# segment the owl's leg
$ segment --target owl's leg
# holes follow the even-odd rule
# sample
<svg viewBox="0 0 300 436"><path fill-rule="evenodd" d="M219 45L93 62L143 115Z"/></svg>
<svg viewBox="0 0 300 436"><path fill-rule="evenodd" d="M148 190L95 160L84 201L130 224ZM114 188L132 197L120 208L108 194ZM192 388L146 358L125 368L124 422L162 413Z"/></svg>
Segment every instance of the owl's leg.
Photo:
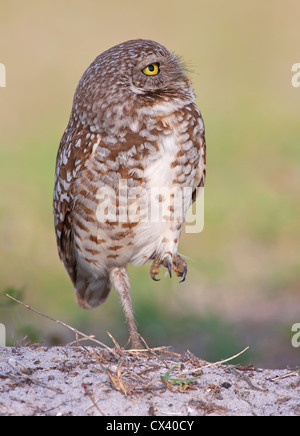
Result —
<svg viewBox="0 0 300 436"><path fill-rule="evenodd" d="M114 267L110 272L110 279L112 283L119 295L122 305L126 321L129 329L130 341L132 348L137 349L144 348L141 342L137 329L134 317L130 293L130 285L128 273L127 269L124 267Z"/></svg>

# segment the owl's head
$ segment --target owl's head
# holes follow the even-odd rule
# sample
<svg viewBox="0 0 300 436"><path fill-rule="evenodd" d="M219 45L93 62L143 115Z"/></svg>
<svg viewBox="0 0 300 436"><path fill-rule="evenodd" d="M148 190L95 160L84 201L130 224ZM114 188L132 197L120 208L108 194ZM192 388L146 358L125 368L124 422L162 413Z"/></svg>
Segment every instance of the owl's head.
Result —
<svg viewBox="0 0 300 436"><path fill-rule="evenodd" d="M84 73L76 90L73 109L76 108L80 119L88 117L98 120L116 116L124 110L128 112L138 108L155 107L164 103L181 106L194 100L195 96L189 80L180 59L160 44L151 40L136 39L128 41L115 46L99 55Z"/></svg>
<svg viewBox="0 0 300 436"><path fill-rule="evenodd" d="M120 45L124 47L124 64L125 68L128 72L128 83L132 92L143 95L156 94L173 91L178 95L181 91L189 91L189 82L183 66L178 57L161 45L156 42L149 40L134 40Z"/></svg>

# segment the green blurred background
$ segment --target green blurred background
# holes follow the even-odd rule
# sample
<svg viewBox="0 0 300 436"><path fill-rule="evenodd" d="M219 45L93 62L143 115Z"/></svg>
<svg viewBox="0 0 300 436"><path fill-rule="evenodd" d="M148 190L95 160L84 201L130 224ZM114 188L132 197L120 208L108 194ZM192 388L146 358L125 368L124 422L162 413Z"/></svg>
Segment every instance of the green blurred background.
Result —
<svg viewBox="0 0 300 436"><path fill-rule="evenodd" d="M140 332L151 346L172 345L176 351L189 350L207 360L226 358L250 344L250 350L237 361L271 368L299 365L300 349L291 346L291 326L300 320L300 221L300 88L293 88L291 66L300 61L300 3L294 0L241 1L237 0L109 1L29 1L0 0L0 62L6 65L7 87L0 89L0 322L6 323L9 345L39 341L46 344L63 343L73 340L73 336L62 328L9 301L3 294L8 291L43 312L86 332L111 345L107 330L124 346L128 337L121 306L114 290L103 307L89 313L76 306L71 283L57 255L52 216L52 197L55 161L58 145L69 118L74 91L84 70L99 53L120 42L140 37L154 39L183 57L190 73L205 122L207 139L207 183L205 193L205 226L202 234L183 234L179 251L189 257L189 273L186 283L179 285L177 278L165 278L155 284L149 277L149 266L130 268L134 306Z"/></svg>

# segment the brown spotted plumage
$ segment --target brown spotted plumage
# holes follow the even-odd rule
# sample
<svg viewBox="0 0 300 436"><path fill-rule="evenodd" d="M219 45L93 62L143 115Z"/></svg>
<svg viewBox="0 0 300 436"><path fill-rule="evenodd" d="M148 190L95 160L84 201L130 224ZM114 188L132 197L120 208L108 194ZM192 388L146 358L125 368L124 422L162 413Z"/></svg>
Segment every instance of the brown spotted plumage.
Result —
<svg viewBox="0 0 300 436"><path fill-rule="evenodd" d="M182 65L177 57L158 43L148 40L132 40L114 47L99 55L82 76L75 93L70 120L61 140L57 156L54 195L54 214L58 251L75 287L77 304L85 308L92 308L104 303L113 285L118 291L129 328L131 344L137 348L140 344L131 306L127 263L142 264L149 260L153 261L150 270L151 277L155 280L161 264L168 269L170 276L172 269L184 281L187 270L186 261L176 252L187 209L196 198L198 189L204 186L205 176L205 141L203 120L194 102L194 93ZM187 197L179 195L185 190L190 193Z"/></svg>

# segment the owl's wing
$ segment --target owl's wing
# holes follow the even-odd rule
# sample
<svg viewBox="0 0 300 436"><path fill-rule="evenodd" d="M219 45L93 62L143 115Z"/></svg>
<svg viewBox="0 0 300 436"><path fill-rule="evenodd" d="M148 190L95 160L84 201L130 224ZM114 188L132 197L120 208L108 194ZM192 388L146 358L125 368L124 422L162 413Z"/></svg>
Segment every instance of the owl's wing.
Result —
<svg viewBox="0 0 300 436"><path fill-rule="evenodd" d="M201 114L198 119L199 128L194 130L194 134L192 140L194 144L198 145L199 149L199 155L200 155L193 187L192 199L192 203L196 201L196 199L202 190L205 184L206 172L206 149L205 132L203 122Z"/></svg>
<svg viewBox="0 0 300 436"><path fill-rule="evenodd" d="M54 220L56 233L56 237L59 255L65 266L74 284L76 280L76 263L75 254L73 246L72 213L74 206L74 198L75 182L78 176L85 166L85 163L92 153L93 145L97 143L98 139L98 135L92 135L88 130L82 129L75 129L70 125L64 133L59 146L56 162L56 169L54 191L53 204Z"/></svg>

